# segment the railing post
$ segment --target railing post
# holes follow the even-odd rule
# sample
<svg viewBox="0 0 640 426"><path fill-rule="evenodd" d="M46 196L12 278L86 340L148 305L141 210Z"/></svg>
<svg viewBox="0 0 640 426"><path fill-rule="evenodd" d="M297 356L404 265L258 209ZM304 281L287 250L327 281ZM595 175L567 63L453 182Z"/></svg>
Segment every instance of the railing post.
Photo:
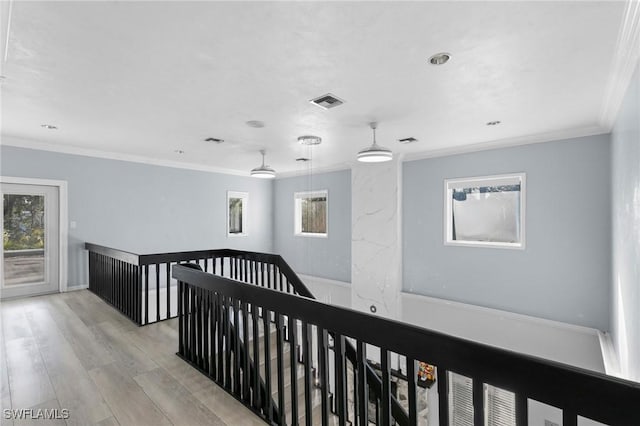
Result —
<svg viewBox="0 0 640 426"><path fill-rule="evenodd" d="M437 380L438 400L439 408L438 412L439 416L439 426L449 426L449 415L448 392L448 375L446 369L440 366L437 366Z"/></svg>

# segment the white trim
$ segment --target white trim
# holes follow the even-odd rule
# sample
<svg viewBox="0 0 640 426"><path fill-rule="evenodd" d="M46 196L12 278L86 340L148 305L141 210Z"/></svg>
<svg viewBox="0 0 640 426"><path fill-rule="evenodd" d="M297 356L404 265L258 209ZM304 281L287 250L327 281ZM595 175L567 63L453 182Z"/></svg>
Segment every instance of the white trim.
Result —
<svg viewBox="0 0 640 426"><path fill-rule="evenodd" d="M625 378L622 373L620 367L619 360L610 334L598 330L598 336L601 348L603 361L605 369L606 374L622 378Z"/></svg>
<svg viewBox="0 0 640 426"><path fill-rule="evenodd" d="M177 161L145 157L129 154L106 151L67 145L58 145L45 142L29 140L13 136L2 136L2 145L11 146L22 148L39 150L90 157L122 161L158 166L208 172L249 177L249 172L222 168L201 164L189 163Z"/></svg>
<svg viewBox="0 0 640 426"><path fill-rule="evenodd" d="M443 225L444 237L444 246L451 246L478 247L490 248L509 249L525 250L526 246L526 173L522 172L518 173L513 173L497 175L457 178L444 179L444 221ZM521 186L520 195L520 241L517 243L497 242L450 240L452 232L452 224L450 220L452 213L452 199L450 185L459 183L463 184L470 182L475 185L477 181L495 181L495 184L504 184L514 180L519 180Z"/></svg>
<svg viewBox="0 0 640 426"><path fill-rule="evenodd" d="M45 142L29 140L14 136L2 136L2 145L90 157L124 161L166 167L250 177L247 172L198 164L151 158L133 155L65 145L59 145ZM610 132L610 128L601 126L593 126L581 128L563 130L541 134L530 135L485 142L404 154L401 162L413 161L423 159L442 157L468 153L540 143L555 142L568 139L605 134ZM278 172L275 180L312 174L321 174L347 170L351 170L355 162L342 163L338 165L309 170L310 169Z"/></svg>
<svg viewBox="0 0 640 426"><path fill-rule="evenodd" d="M603 99L599 120L602 127L611 130L614 124L637 65L640 57L640 0L627 0L625 10L623 14L608 81Z"/></svg>
<svg viewBox="0 0 640 426"><path fill-rule="evenodd" d="M328 238L329 228L329 192L327 188L322 190L314 190L310 191L294 192L294 236L299 237ZM305 198L322 197L323 195L326 199L326 208L325 213L326 233L306 233L301 231L301 220L298 224L298 201Z"/></svg>
<svg viewBox="0 0 640 426"><path fill-rule="evenodd" d="M609 129L597 126L565 130L554 132L516 137L453 147L413 153L407 153L404 155L403 162L432 158L443 157L489 150L505 148L541 143L556 142L568 139L605 134L609 133Z"/></svg>
<svg viewBox="0 0 640 426"><path fill-rule="evenodd" d="M342 171L349 170L353 167L352 163L343 163L338 165L320 168L315 169L295 170L294 171L278 172L276 180L284 179L292 177L313 175L318 174L323 174Z"/></svg>
<svg viewBox="0 0 640 426"><path fill-rule="evenodd" d="M306 283L307 280L311 281L312 280L320 284L326 285L330 285L340 287L347 289L351 289L351 283L343 281L340 281L328 278L321 277L313 275L301 274L303 273L296 273L302 281Z"/></svg>
<svg viewBox="0 0 640 426"><path fill-rule="evenodd" d="M248 235L248 226L249 192L227 191L226 204L226 223L227 237L233 238L238 237L244 237ZM229 202L230 198L238 198L242 199L242 233L230 233L229 225L230 225L229 218Z"/></svg>
<svg viewBox="0 0 640 426"><path fill-rule="evenodd" d="M68 287L66 291L66 292L77 291L81 290L85 290L89 288L88 285L78 285L80 286L76 286Z"/></svg>
<svg viewBox="0 0 640 426"><path fill-rule="evenodd" d="M29 178L5 176L0 176L0 182L11 184L37 185L42 186L53 186L58 188L59 220L59 255L59 269L58 273L59 277L58 290L66 293L68 285L68 185L67 181L33 178Z"/></svg>
<svg viewBox="0 0 640 426"><path fill-rule="evenodd" d="M427 299L429 302L477 312L490 314L503 318L529 322L563 330L578 332L593 336L597 335L599 330L589 327L572 324L518 313L461 302L413 293L404 291L400 292L401 298L406 297L412 299Z"/></svg>

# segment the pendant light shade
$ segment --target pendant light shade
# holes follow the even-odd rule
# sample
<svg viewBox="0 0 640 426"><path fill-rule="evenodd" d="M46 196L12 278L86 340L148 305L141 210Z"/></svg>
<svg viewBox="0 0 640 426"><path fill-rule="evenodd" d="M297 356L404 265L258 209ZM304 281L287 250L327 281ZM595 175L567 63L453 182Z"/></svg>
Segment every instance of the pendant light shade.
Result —
<svg viewBox="0 0 640 426"><path fill-rule="evenodd" d="M267 179L271 179L275 178L276 171L269 167L265 165L265 150L260 150L262 157L262 165L251 170L250 175L253 177Z"/></svg>
<svg viewBox="0 0 640 426"><path fill-rule="evenodd" d="M366 162L370 163L377 162L384 162L392 160L393 156L392 151L386 148L382 147L377 144L375 136L375 132L378 124L374 122L369 124L373 132L373 141L372 145L360 151L357 155L357 160L361 162Z"/></svg>

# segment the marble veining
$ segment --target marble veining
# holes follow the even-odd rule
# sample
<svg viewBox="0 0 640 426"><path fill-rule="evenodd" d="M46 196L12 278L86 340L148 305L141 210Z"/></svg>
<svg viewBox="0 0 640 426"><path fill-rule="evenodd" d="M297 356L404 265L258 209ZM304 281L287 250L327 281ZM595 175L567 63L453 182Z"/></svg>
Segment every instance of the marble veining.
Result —
<svg viewBox="0 0 640 426"><path fill-rule="evenodd" d="M357 164L352 171L352 308L371 313L370 306L375 305L377 315L393 318L399 318L399 297L401 286L400 196L400 178L401 168L397 160L382 164Z"/></svg>

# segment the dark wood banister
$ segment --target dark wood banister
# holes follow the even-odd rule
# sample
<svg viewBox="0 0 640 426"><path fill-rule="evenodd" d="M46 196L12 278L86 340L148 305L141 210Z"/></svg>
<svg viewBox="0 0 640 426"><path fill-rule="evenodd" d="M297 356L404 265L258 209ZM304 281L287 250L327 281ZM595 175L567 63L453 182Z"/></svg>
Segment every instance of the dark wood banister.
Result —
<svg viewBox="0 0 640 426"><path fill-rule="evenodd" d="M453 371L516 393L516 406L526 408L526 397L562 408L569 423L575 425L575 414L613 425L640 425L640 411L636 408L640 397L640 384L578 368L488 346L399 322L314 301L312 294L291 268L279 255L227 249L140 255L86 242L85 248L93 253L139 267L168 262L178 262L220 257L236 257L276 265L286 277L298 296L196 271L189 271L184 267L174 267L174 277L200 287L222 286L232 296L250 300L258 295L260 303L272 309L278 309L310 322L318 321L327 329L337 330L341 334L374 344L415 359L425 360L438 366L438 378L441 371ZM379 380L377 374L367 368L367 376L374 382L372 374ZM402 414L394 409L394 416L402 423ZM354 351L347 349L346 354L352 361Z"/></svg>
<svg viewBox="0 0 640 426"><path fill-rule="evenodd" d="M173 277L192 286L222 293L249 303L257 303L266 309L284 314L306 322L319 325L328 330L339 330L340 335L352 337L363 342L368 342L416 360L427 360L445 371L452 371L495 386L514 392L517 398L528 398L560 408L573 415L578 415L610 425L640 425L640 411L637 406L640 399L640 384L591 371L470 341L408 324L333 305L329 305L313 300L197 271L176 265L173 269Z"/></svg>

